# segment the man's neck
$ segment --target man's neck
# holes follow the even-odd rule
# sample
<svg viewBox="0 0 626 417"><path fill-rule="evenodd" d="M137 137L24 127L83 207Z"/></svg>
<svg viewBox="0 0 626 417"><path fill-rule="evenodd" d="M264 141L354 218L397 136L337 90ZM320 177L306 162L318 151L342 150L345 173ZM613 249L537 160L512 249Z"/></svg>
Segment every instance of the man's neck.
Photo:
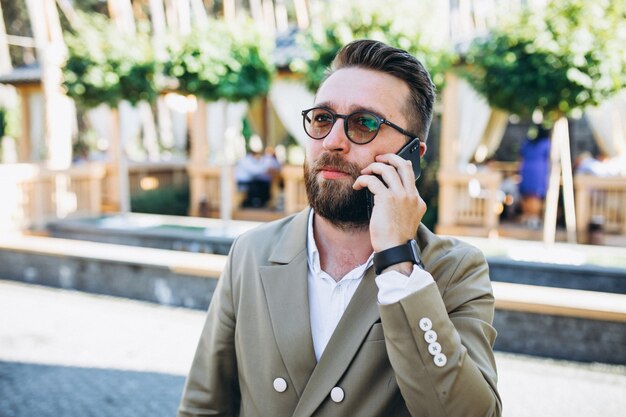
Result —
<svg viewBox="0 0 626 417"><path fill-rule="evenodd" d="M313 230L315 241L320 257L320 264L321 268L338 282L344 276L353 269L367 261L373 251L369 233L369 228L357 229L346 229L338 227L322 217L314 213Z"/></svg>

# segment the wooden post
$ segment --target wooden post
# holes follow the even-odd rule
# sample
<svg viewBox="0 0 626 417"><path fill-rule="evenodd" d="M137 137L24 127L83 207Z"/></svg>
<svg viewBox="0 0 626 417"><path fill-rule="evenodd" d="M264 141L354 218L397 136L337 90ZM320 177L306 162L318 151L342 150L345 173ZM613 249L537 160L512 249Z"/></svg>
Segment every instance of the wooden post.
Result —
<svg viewBox="0 0 626 417"><path fill-rule="evenodd" d="M157 50L158 45L156 39L157 38L165 34L167 27L165 19L165 13L162 0L149 0L149 4L150 16L152 26L153 36L153 45L155 48L155 53Z"/></svg>
<svg viewBox="0 0 626 417"><path fill-rule="evenodd" d="M233 20L234 20L235 16L235 0L223 0L223 13L224 19L228 21Z"/></svg>
<svg viewBox="0 0 626 417"><path fill-rule="evenodd" d="M288 27L288 18L286 6L284 0L275 0L275 10L276 24L278 32L283 32L287 31Z"/></svg>
<svg viewBox="0 0 626 417"><path fill-rule="evenodd" d="M42 81L44 101L45 144L46 142L48 164L55 169L67 169L71 164L71 131L69 109L70 104L68 99L62 94L61 87L62 76L61 67L66 51L62 35L59 18L54 0L27 0L26 2L35 40L37 54L42 70Z"/></svg>
<svg viewBox="0 0 626 417"><path fill-rule="evenodd" d="M8 43L6 29L3 15L2 6L0 3L0 74L9 72L12 68L12 64L10 56Z"/></svg>
<svg viewBox="0 0 626 417"><path fill-rule="evenodd" d="M111 176L113 180L110 184L114 202L116 203L119 212L123 214L130 212L130 191L128 165L125 149L125 145L122 140L120 118L120 112L119 108L111 108L111 125L109 143L109 149L111 161Z"/></svg>
<svg viewBox="0 0 626 417"><path fill-rule="evenodd" d="M275 14L274 5L272 0L262 0L265 24L266 29L272 34L275 32L276 28Z"/></svg>
<svg viewBox="0 0 626 417"><path fill-rule="evenodd" d="M263 7L261 1L262 0L250 0L250 9L251 15L253 19L260 27L264 27Z"/></svg>
<svg viewBox="0 0 626 417"><path fill-rule="evenodd" d="M294 0L295 9L296 13L297 24L300 29L304 29L308 27L310 23L306 0Z"/></svg>
<svg viewBox="0 0 626 417"><path fill-rule="evenodd" d="M198 28L203 30L209 28L209 21L208 17L207 12L202 1L203 0L191 0L191 9L193 17L193 25Z"/></svg>
<svg viewBox="0 0 626 417"><path fill-rule="evenodd" d="M453 73L448 71L445 76L446 87L443 92L442 103L443 105L440 150L440 171L456 171L457 167L458 140L459 134L459 101L458 97L459 81L457 76Z"/></svg>
<svg viewBox="0 0 626 417"><path fill-rule="evenodd" d="M545 201L543 241L548 244L553 244L555 241L556 225L560 180L560 141L558 137L558 130L555 124L552 134L550 152L550 171L548 184L548 188Z"/></svg>
<svg viewBox="0 0 626 417"><path fill-rule="evenodd" d="M449 70L446 74L446 86L443 92L443 100L442 123L440 149L440 168L438 178L440 186L438 217L440 226L453 226L456 222L456 218L454 208L455 190L455 186L449 175L457 170L457 151L459 130L458 77Z"/></svg>
<svg viewBox="0 0 626 417"><path fill-rule="evenodd" d="M107 3L110 17L112 21L114 21L118 28L124 32L133 33L136 31L132 7L130 0L108 0Z"/></svg>
<svg viewBox="0 0 626 417"><path fill-rule="evenodd" d="M561 178L563 181L563 186L564 206L566 219L567 239L569 243L576 243L576 223L572 172L570 155L568 122L566 117L562 116L557 121L554 126L551 142L550 159L551 165L544 217L544 229L543 234L545 243L552 244L555 242L558 201L560 190Z"/></svg>
<svg viewBox="0 0 626 417"><path fill-rule="evenodd" d="M561 152L560 158L561 162L561 172L563 183L563 190L564 206L567 235L567 241L570 243L577 243L576 231L577 227L576 224L573 177L571 162L571 151L570 151L568 122L566 117L562 117L556 122L560 124L561 136L561 144L560 148Z"/></svg>
<svg viewBox="0 0 626 417"><path fill-rule="evenodd" d="M201 202L205 197L205 178L200 168L206 166L208 154L207 127L207 102L201 99L197 99L196 111L191 115L190 132L190 151L188 169L190 180L190 215L195 216L199 215L199 207Z"/></svg>

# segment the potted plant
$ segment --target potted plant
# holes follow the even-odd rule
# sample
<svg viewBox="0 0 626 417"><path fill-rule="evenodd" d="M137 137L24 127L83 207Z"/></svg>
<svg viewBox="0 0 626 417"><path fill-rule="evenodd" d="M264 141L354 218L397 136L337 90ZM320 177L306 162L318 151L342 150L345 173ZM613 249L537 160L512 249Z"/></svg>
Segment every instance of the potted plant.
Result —
<svg viewBox="0 0 626 417"><path fill-rule="evenodd" d="M307 59L295 59L290 65L291 70L304 76L307 87L312 91L316 91L324 77L325 72L340 48L352 40L366 38L378 40L407 51L417 57L429 71L436 86L442 88L444 81L444 72L454 61L454 54L445 47L437 45L435 41L426 37L424 25L415 25L416 5L405 1L399 1L381 7L380 2L368 0L352 0L344 2L337 2L332 5L334 11L330 14L326 8L314 10L313 23L310 29L300 35L298 42L305 51Z"/></svg>
<svg viewBox="0 0 626 417"><path fill-rule="evenodd" d="M63 84L68 95L86 108L92 108L104 103L113 108L123 99L134 105L143 100L150 102L156 97L157 89L154 81L156 68L149 37L146 31L131 34L122 32L104 16L96 14L82 14L80 23L74 32L69 33L64 37L68 48L68 55L63 68Z"/></svg>

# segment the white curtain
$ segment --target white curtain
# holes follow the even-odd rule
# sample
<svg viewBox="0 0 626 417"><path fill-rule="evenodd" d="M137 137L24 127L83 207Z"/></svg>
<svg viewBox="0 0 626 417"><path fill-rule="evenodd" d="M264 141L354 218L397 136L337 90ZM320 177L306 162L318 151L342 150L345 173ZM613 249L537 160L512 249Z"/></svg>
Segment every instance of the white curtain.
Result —
<svg viewBox="0 0 626 417"><path fill-rule="evenodd" d="M314 95L306 87L302 82L285 79L278 79L273 82L269 94L270 99L275 110L282 123L291 136L294 137L301 146L306 147L308 137L303 129L301 111L312 107L314 100Z"/></svg>
<svg viewBox="0 0 626 417"><path fill-rule="evenodd" d="M89 124L96 134L99 141L107 141L110 136L109 130L111 126L111 117L110 112L111 110L109 106L105 104L102 104L98 106L91 109L86 112L86 116L89 122Z"/></svg>
<svg viewBox="0 0 626 417"><path fill-rule="evenodd" d="M587 108L586 115L590 124L594 137L598 145L607 156L623 158L626 157L626 90L623 90L611 99L606 101L599 106L594 108Z"/></svg>
<svg viewBox="0 0 626 417"><path fill-rule="evenodd" d="M245 152L245 142L241 133L243 118L247 110L247 102L228 102L223 99L216 102L208 103L207 108L208 119L207 128L207 133L209 144L209 163L221 166L220 187L220 216L223 221L232 219L233 188L232 167L238 157L242 157L242 151Z"/></svg>
<svg viewBox="0 0 626 417"><path fill-rule="evenodd" d="M483 160L499 146L507 121L506 113L491 108L484 97L474 90L466 80L459 79L458 103L459 107L459 127L457 163L457 167L460 171L464 171L471 160L475 157Z"/></svg>
<svg viewBox="0 0 626 417"><path fill-rule="evenodd" d="M484 131L480 142L474 154L474 158L478 163L482 163L489 157L493 155L500 145L508 122L508 115L506 112L496 109L491 109L490 116Z"/></svg>

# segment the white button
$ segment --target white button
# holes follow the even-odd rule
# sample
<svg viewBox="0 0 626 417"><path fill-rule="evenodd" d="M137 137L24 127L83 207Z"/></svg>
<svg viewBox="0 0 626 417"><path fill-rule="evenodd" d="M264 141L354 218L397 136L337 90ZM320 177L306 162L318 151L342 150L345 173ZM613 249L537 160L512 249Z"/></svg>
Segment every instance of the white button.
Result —
<svg viewBox="0 0 626 417"><path fill-rule="evenodd" d="M437 341L437 333L433 330L429 330L424 333L424 337L425 341L429 343L433 343Z"/></svg>
<svg viewBox="0 0 626 417"><path fill-rule="evenodd" d="M432 322L429 318L425 317L421 319L420 318L419 325L420 329L424 331L427 331L432 329Z"/></svg>
<svg viewBox="0 0 626 417"><path fill-rule="evenodd" d="M342 402L345 396L343 389L339 387L334 387L331 391L330 396L332 400L336 403L338 403Z"/></svg>
<svg viewBox="0 0 626 417"><path fill-rule="evenodd" d="M280 393L284 392L287 388L287 383L285 379L278 377L280 378L276 378L273 382L273 386L276 391Z"/></svg>
<svg viewBox="0 0 626 417"><path fill-rule="evenodd" d="M441 345L437 342L433 342L428 345L428 350L431 355L433 355L433 356L438 354L441 353L442 349Z"/></svg>
<svg viewBox="0 0 626 417"><path fill-rule="evenodd" d="M442 353L439 353L435 355L433 360L435 365L438 367L442 367L446 365L447 361L447 359L446 355Z"/></svg>

